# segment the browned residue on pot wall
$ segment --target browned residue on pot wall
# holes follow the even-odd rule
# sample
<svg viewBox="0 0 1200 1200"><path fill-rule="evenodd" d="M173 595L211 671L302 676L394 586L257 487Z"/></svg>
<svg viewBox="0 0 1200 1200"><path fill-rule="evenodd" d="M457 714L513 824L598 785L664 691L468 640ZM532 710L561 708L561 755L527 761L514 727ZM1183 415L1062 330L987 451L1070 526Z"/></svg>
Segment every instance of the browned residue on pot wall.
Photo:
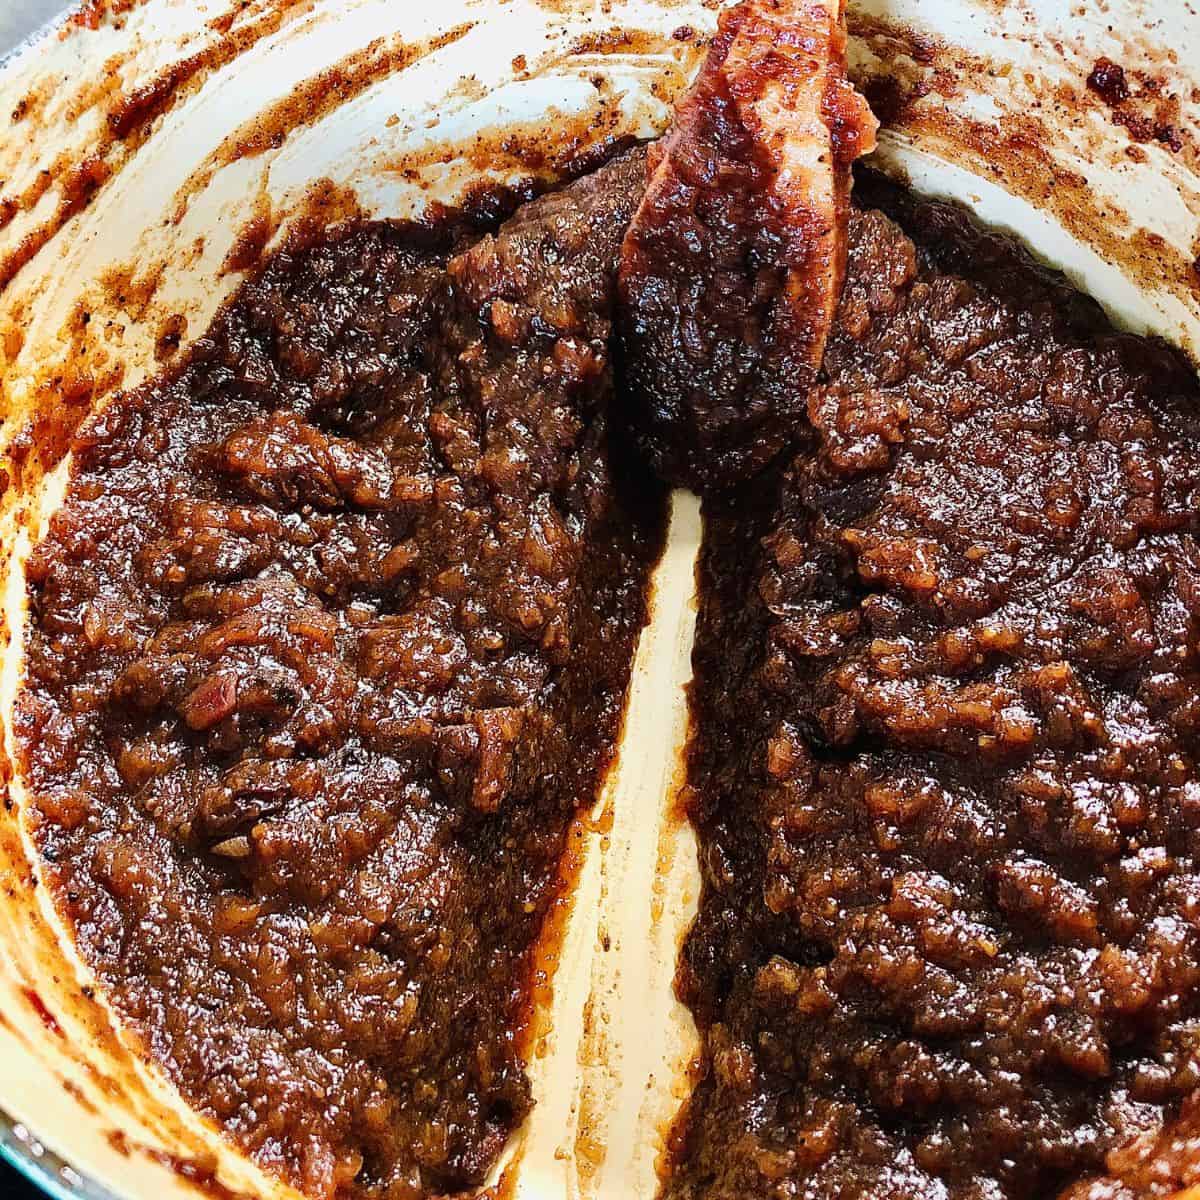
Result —
<svg viewBox="0 0 1200 1200"><path fill-rule="evenodd" d="M1171 56L1131 43L1126 67L1097 57L1085 47L1050 41L1062 72L1041 76L965 51L928 34L874 18L851 15L851 30L864 53L852 73L887 129L913 139L921 148L994 182L1054 218L1070 233L1148 292L1167 292L1189 306L1200 300L1195 248L1186 250L1170 245L1161 235L1136 223L1118 203L1098 203L1089 167L1120 168L1122 160L1139 165L1151 154L1159 154L1165 172L1173 169L1171 161L1200 174L1200 151L1195 124L1187 119L1200 95L1194 88L1183 96ZM990 122L967 116L956 102L966 93L994 98L1001 116ZM1200 189L1194 176L1179 174L1177 194L1190 211L1200 217ZM1064 165L1070 158L1080 169ZM1111 124L1121 131L1114 139Z"/></svg>

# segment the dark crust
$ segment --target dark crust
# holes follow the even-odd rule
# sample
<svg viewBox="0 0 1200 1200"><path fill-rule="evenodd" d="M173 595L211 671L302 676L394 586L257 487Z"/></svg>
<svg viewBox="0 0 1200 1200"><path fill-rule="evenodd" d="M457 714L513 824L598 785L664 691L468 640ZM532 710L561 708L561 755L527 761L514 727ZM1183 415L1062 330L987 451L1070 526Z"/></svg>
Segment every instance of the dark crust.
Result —
<svg viewBox="0 0 1200 1200"><path fill-rule="evenodd" d="M790 464L737 495L707 503L687 798L700 835L705 890L677 980L704 1033L703 1075L677 1133L678 1160L666 1191L671 1200L731 1200L749 1195L888 1200L1042 1200L1069 1188L1071 1200L1168 1196L1195 1179L1196 1018L1200 1018L1200 801L1196 760L1200 565L1195 514L1200 488L1200 389L1187 362L1161 344L1113 332L1096 306L951 207L926 204L868 177L857 200L887 209L855 216L846 289L825 360L829 378L811 397L812 440Z"/></svg>
<svg viewBox="0 0 1200 1200"><path fill-rule="evenodd" d="M522 1043L530 996L530 952L556 895L567 829L610 763L663 522L662 493L620 450L607 418L612 385L607 358L617 248L643 182L643 152L634 152L562 191L525 205L493 238L457 222L438 228L364 224L283 252L247 283L174 374L110 405L77 435L69 493L29 565L31 620L18 722L38 846L56 902L119 1011L187 1097L257 1158L315 1196L417 1196L478 1186L531 1104Z"/></svg>

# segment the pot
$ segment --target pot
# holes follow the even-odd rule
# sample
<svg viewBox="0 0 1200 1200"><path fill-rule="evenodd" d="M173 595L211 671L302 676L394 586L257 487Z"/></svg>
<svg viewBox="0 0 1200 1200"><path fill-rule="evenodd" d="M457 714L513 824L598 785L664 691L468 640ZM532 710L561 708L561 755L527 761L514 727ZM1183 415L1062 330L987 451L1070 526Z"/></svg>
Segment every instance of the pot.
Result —
<svg viewBox="0 0 1200 1200"><path fill-rule="evenodd" d="M7 790L0 831L0 1148L53 1194L109 1199L183 1196L201 1188L274 1199L299 1195L247 1159L186 1105L114 1014L68 937L43 886L25 823L27 799L12 764L12 704L21 676L25 599L23 564L63 493L71 432L111 396L164 369L206 326L249 269L299 223L420 215L433 201L453 205L479 184L548 185L590 151L661 133L716 24L712 0L440 0L252 0L248 3L92 0L14 55L0 71L0 110L11 124L0 150L0 410L0 539L6 580L0 680ZM1120 325L1162 336L1195 355L1200 339L1200 21L1190 4L1120 0L1086 13L1064 0L856 0L850 5L852 73L885 125L874 164L926 193L962 201L989 225L1012 231L1104 305ZM538 947L538 1005L526 1042L537 1107L506 1150L493 1180L504 1193L526 1198L653 1196L667 1129L687 1089L696 1031L670 989L677 949L699 897L694 839L673 804L686 721L698 506L683 493L674 497L668 549L654 579L653 619L640 644L619 760L595 806L574 829L576 885Z"/></svg>

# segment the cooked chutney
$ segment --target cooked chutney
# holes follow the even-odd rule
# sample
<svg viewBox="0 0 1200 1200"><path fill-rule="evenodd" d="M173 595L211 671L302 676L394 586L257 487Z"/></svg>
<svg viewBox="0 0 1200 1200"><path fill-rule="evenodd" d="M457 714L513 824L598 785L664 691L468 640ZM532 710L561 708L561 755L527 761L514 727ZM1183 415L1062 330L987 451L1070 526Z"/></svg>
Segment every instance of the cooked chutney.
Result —
<svg viewBox="0 0 1200 1200"><path fill-rule="evenodd" d="M78 437L66 500L31 560L27 682L17 709L37 842L57 901L116 1006L191 1102L311 1195L402 1199L478 1186L531 1104L521 1036L530 1000L530 953L559 888L567 828L611 758L662 525L662 501L613 423L609 354L616 254L645 179L637 153L522 209L492 237L465 226L364 225L282 253L247 284L174 375L111 404ZM707 503L687 798L700 834L706 891L678 975L704 1035L703 1074L680 1124L669 1198L804 1197L814 1200L1135 1200L1189 1183L1200 1106L1200 795L1194 751L1200 718L1199 396L1192 370L1162 345L1113 331L1097 307L959 214L864 177L851 227L847 285L802 436L782 468Z"/></svg>
<svg viewBox="0 0 1200 1200"><path fill-rule="evenodd" d="M851 221L848 277L820 386L809 395L810 439L776 477L707 505L687 799L701 836L705 894L680 967L679 986L703 1028L705 1072L682 1123L670 1197L904 1200L1049 1200L1068 1187L1073 1200L1165 1196L1185 1181L1186 1137L1169 1131L1200 1082L1200 778L1198 773L1200 588L1200 398L1192 369L1163 345L1112 331L1097 307L956 212L868 182L859 186L860 210Z"/></svg>
<svg viewBox="0 0 1200 1200"><path fill-rule="evenodd" d="M18 711L37 840L59 906L118 1010L188 1098L257 1157L314 1196L415 1197L479 1185L531 1103L521 1035L530 996L530 953L556 891L571 817L592 800L619 728L635 642L645 618L647 573L661 545L662 497L628 459L614 467L608 350L615 258L645 173L637 152L521 210L494 235L473 243L468 229L366 225L280 255L241 290L175 377L113 402L79 434L67 496L29 565L28 680Z"/></svg>

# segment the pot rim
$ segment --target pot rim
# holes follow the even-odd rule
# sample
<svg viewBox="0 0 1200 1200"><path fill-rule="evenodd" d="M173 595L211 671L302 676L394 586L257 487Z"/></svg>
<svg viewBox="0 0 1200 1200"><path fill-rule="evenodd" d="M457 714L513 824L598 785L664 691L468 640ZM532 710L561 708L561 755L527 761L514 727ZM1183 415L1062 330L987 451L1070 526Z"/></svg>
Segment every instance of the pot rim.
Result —
<svg viewBox="0 0 1200 1200"><path fill-rule="evenodd" d="M51 1200L119 1200L108 1188L81 1172L49 1147L44 1146L28 1128L0 1108L0 1159Z"/></svg>

